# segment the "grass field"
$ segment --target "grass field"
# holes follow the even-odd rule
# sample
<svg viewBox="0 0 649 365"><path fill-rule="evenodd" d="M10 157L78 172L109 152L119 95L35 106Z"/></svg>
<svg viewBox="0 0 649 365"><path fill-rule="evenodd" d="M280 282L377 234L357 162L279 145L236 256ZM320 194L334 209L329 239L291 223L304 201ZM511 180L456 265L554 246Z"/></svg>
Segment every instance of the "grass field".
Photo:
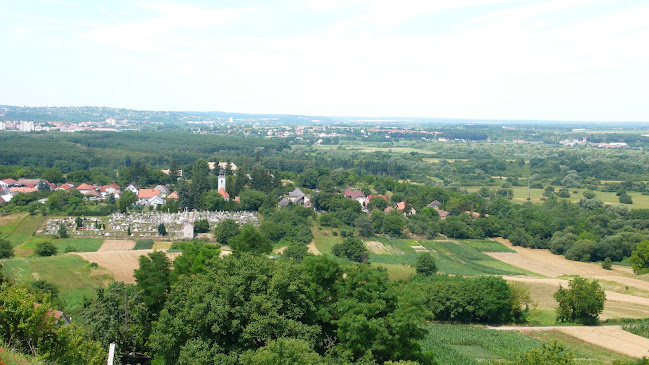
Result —
<svg viewBox="0 0 649 365"><path fill-rule="evenodd" d="M447 365L467 365L485 363L507 363L517 360L522 353L541 347L541 341L516 331L499 331L475 326L461 325L430 324L426 328L429 332L426 338L420 342L424 351L432 351L436 356L439 363Z"/></svg>
<svg viewBox="0 0 649 365"><path fill-rule="evenodd" d="M18 284L28 284L37 280L44 280L56 284L60 289L60 296L64 301L68 310L74 312L80 310L84 297L93 297L95 288L103 286L112 279L112 275L103 269L92 269L89 263L77 256L69 255L59 255L50 257L18 258L2 260L6 274Z"/></svg>
<svg viewBox="0 0 649 365"><path fill-rule="evenodd" d="M491 240L487 239L478 239L474 240L463 240L460 241L481 252L515 252L515 251L496 241Z"/></svg>
<svg viewBox="0 0 649 365"><path fill-rule="evenodd" d="M0 237L5 238L11 242L15 246L33 238L33 233L50 217L45 217L36 215L32 216L23 214L24 215L15 215L5 220L0 221Z"/></svg>
<svg viewBox="0 0 649 365"><path fill-rule="evenodd" d="M26 257L34 255L34 250L37 244L44 241L51 241L58 249L59 254L65 253L65 249L69 247L73 249L71 252L95 252L100 248L104 241L103 239L81 238L53 239L44 237L30 237L30 239L15 247L15 254L19 257Z"/></svg>
<svg viewBox="0 0 649 365"><path fill-rule="evenodd" d="M334 229L326 227L321 227L319 223L315 222L312 227L312 233L314 237L313 241L317 249L323 254L327 254L331 253L331 247L337 243L339 243L342 241L342 237L333 235L333 232L339 233L338 229Z"/></svg>

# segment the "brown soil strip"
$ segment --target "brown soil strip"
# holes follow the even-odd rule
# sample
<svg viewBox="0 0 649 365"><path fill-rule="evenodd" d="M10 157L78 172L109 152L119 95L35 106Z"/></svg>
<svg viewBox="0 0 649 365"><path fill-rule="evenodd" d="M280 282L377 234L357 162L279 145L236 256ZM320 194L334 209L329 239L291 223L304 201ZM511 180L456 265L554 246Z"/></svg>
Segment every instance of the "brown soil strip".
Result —
<svg viewBox="0 0 649 365"><path fill-rule="evenodd" d="M87 261L97 263L98 265L107 269L112 273L115 281L121 281L127 283L134 283L135 281L133 276L134 272L139 266L139 257L147 254L153 252L153 250L126 250L124 251L108 251L98 252L72 253L73 254L81 257ZM171 253L166 255L172 260L176 258L180 253Z"/></svg>
<svg viewBox="0 0 649 365"><path fill-rule="evenodd" d="M131 240L105 240L101 247L99 248L97 252L106 252L119 251L132 250L135 245L135 241Z"/></svg>

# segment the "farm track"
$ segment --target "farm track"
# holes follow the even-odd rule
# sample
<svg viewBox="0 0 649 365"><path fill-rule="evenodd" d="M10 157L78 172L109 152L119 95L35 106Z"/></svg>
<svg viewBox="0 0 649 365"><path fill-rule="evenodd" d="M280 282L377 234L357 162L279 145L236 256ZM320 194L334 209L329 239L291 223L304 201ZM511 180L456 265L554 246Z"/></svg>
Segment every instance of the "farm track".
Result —
<svg viewBox="0 0 649 365"><path fill-rule="evenodd" d="M631 333L623 330L621 326L613 325L611 326L559 326L537 327L518 327L514 326L490 327L491 329L500 330L514 330L526 333L537 331L558 331L584 341L618 353L624 354L636 358L641 358L645 356L649 356L649 339Z"/></svg>

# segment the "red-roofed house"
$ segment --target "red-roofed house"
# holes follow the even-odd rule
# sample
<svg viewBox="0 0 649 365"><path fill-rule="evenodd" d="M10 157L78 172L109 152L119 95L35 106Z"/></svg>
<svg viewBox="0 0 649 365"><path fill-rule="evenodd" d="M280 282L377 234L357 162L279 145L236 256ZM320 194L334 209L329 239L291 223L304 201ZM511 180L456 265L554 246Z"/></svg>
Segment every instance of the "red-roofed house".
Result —
<svg viewBox="0 0 649 365"><path fill-rule="evenodd" d="M93 201L99 200L103 200L104 198L104 196L97 191L93 189L94 190L89 190L88 192L84 193L84 196L90 200Z"/></svg>
<svg viewBox="0 0 649 365"><path fill-rule="evenodd" d="M366 197L364 193L362 191L358 190L347 189L343 192L345 196L351 199L356 200L363 206L365 205Z"/></svg>
<svg viewBox="0 0 649 365"><path fill-rule="evenodd" d="M406 201L401 201L403 202L399 202L396 206L396 210L397 209L401 211L406 215L416 214L416 210L415 209L412 205L405 202Z"/></svg>
<svg viewBox="0 0 649 365"><path fill-rule="evenodd" d="M139 189L138 196L138 204L143 205L148 205L155 206L164 204L164 200L160 197L160 191L157 189Z"/></svg>
<svg viewBox="0 0 649 365"><path fill-rule="evenodd" d="M17 182L16 180L9 178L7 179L0 180L0 186L4 187L5 189L8 187L15 185Z"/></svg>
<svg viewBox="0 0 649 365"><path fill-rule="evenodd" d="M179 195L178 195L177 191L175 191L171 193L167 196L167 199L174 200L179 199Z"/></svg>
<svg viewBox="0 0 649 365"><path fill-rule="evenodd" d="M69 183L65 183L56 188L55 190L59 191L61 190L66 191L71 189L75 186Z"/></svg>
<svg viewBox="0 0 649 365"><path fill-rule="evenodd" d="M10 193L14 195L20 193L31 193L36 192L39 190L37 188L33 187L17 187L15 186L10 188Z"/></svg>
<svg viewBox="0 0 649 365"><path fill-rule="evenodd" d="M91 191L91 190L95 190L95 187L86 183L83 183L77 187L75 188L84 195Z"/></svg>
<svg viewBox="0 0 649 365"><path fill-rule="evenodd" d="M28 185L32 185L31 187L33 187L37 185L40 181L40 179L19 179L17 182L18 186L19 185L30 187L30 186Z"/></svg>

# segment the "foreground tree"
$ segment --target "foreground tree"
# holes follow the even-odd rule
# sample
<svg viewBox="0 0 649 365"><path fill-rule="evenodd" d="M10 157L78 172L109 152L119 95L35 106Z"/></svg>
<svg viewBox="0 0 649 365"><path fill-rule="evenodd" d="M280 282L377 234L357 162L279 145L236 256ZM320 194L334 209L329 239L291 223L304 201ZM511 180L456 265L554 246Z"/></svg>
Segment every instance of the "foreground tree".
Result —
<svg viewBox="0 0 649 365"><path fill-rule="evenodd" d="M346 237L342 243L335 244L332 248L331 252L336 256L346 258L356 262L365 263L369 262L369 252L363 243L362 240L356 237Z"/></svg>
<svg viewBox="0 0 649 365"><path fill-rule="evenodd" d="M218 242L222 244L229 244L231 239L236 236L240 233L240 228L239 224L235 221L231 219L225 219L218 224L214 231L215 237Z"/></svg>
<svg viewBox="0 0 649 365"><path fill-rule="evenodd" d="M569 289L565 289L561 286L554 295L555 300L560 304L556 310L558 320L562 322L574 322L586 324L593 324L597 322L599 314L603 311L606 298L605 292L596 280L589 280L579 277L575 277L569 281Z"/></svg>
<svg viewBox="0 0 649 365"><path fill-rule="evenodd" d="M137 283L137 287L146 306L150 314L155 318L160 311L166 299L166 296L170 288L170 272L171 264L164 251L157 251L144 256L140 256L139 261L139 268L135 270L134 276Z"/></svg>
<svg viewBox="0 0 649 365"><path fill-rule="evenodd" d="M541 349L535 349L522 354L520 358L516 363L518 365L544 365L548 364L559 365L568 365L575 364L573 351L567 351L562 345L558 344L555 339L551 344L547 344L543 343Z"/></svg>
<svg viewBox="0 0 649 365"><path fill-rule="evenodd" d="M232 239L231 245L234 253L236 254L241 253L248 253L258 255L270 254L272 250L272 245L265 235L257 230L252 224L245 224L238 235Z"/></svg>

